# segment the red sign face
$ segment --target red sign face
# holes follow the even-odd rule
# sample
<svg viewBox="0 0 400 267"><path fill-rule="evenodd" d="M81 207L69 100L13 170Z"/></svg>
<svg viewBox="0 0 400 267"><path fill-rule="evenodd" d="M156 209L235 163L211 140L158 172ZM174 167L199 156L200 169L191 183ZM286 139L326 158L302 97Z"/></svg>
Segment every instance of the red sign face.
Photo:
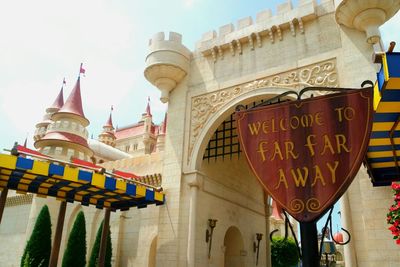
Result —
<svg viewBox="0 0 400 267"><path fill-rule="evenodd" d="M372 89L361 89L341 93L272 105L236 113L240 143L253 171L267 192L291 215L300 222L310 222L319 218L327 208L331 207L346 190L353 180L364 158L367 147L372 124Z"/></svg>

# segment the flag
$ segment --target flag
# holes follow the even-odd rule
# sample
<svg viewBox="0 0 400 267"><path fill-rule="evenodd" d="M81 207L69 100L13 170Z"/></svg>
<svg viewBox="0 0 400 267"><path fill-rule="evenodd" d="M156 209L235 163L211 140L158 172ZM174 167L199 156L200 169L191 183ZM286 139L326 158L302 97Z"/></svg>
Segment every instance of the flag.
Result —
<svg viewBox="0 0 400 267"><path fill-rule="evenodd" d="M83 64L82 62L80 66L80 70L79 74L83 74L84 77L85 75L85 71L87 71L83 68Z"/></svg>
<svg viewBox="0 0 400 267"><path fill-rule="evenodd" d="M111 111L113 111L113 105L111 105Z"/></svg>
<svg viewBox="0 0 400 267"><path fill-rule="evenodd" d="M63 81L63 87L65 85L66 87L66 81L64 76Z"/></svg>

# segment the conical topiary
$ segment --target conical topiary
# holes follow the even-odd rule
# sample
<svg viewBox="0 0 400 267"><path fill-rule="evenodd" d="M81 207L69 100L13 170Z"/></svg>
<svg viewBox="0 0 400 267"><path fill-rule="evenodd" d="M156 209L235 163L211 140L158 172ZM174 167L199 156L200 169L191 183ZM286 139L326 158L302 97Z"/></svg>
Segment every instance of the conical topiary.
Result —
<svg viewBox="0 0 400 267"><path fill-rule="evenodd" d="M21 266L48 266L51 252L51 229L50 212L46 204L41 210L36 220L31 236L26 245L21 262Z"/></svg>
<svg viewBox="0 0 400 267"><path fill-rule="evenodd" d="M102 229L103 227L103 222L102 222L97 232L95 242L92 249L88 267L97 267L98 265L97 261L98 261L100 245ZM111 267L112 248L111 237L111 233L109 229L107 239L107 245L105 259L105 267Z"/></svg>
<svg viewBox="0 0 400 267"><path fill-rule="evenodd" d="M63 256L62 265L64 267L68 267L72 266L77 267L85 267L86 263L86 226L84 214L81 210L77 216L74 223L70 234L68 240L67 246Z"/></svg>

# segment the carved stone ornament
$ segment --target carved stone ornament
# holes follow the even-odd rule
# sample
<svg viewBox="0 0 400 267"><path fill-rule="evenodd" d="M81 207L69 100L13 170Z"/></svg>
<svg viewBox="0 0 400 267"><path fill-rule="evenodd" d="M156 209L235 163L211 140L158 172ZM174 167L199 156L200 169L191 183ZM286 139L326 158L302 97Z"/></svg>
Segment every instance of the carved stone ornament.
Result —
<svg viewBox="0 0 400 267"><path fill-rule="evenodd" d="M188 163L192 155L194 145L197 141L198 137L204 126L212 116L224 105L229 101L245 93L256 89L268 87L275 88L300 89L310 86L333 87L338 87L338 78L336 66L336 59L329 60L309 65L285 72L270 76L217 91L193 97L191 108L191 127L189 140Z"/></svg>

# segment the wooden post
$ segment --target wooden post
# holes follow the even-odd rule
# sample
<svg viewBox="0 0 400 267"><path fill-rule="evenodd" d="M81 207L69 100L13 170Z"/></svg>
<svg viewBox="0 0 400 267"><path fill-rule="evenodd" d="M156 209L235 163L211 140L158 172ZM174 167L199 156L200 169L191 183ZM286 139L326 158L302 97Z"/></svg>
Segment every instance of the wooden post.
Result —
<svg viewBox="0 0 400 267"><path fill-rule="evenodd" d="M62 234L65 216L67 203L65 201L61 201L58 216L56 228L54 238L51 254L49 263L49 267L56 267L57 265L59 253L60 245L62 237Z"/></svg>
<svg viewBox="0 0 400 267"><path fill-rule="evenodd" d="M4 188L1 193L0 200L0 225L1 223L3 214L5 206L8 193L8 188Z"/></svg>
<svg viewBox="0 0 400 267"><path fill-rule="evenodd" d="M104 267L105 265L105 257L107 246L107 239L109 227L110 215L110 210L109 208L105 208L105 213L104 218L102 231L101 235L101 239L99 251L98 266L99 267Z"/></svg>

